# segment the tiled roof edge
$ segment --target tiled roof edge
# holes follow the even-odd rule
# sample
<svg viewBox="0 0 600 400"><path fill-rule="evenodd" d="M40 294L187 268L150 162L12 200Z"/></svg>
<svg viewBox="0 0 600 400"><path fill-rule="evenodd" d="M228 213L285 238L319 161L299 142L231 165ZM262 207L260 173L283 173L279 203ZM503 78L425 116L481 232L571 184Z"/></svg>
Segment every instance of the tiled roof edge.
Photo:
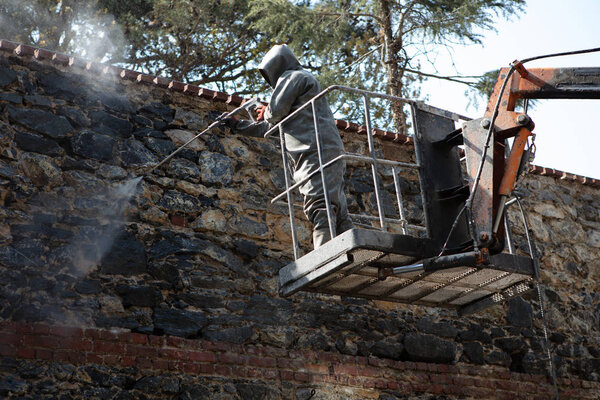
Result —
<svg viewBox="0 0 600 400"><path fill-rule="evenodd" d="M56 64L66 66L77 66L83 69L106 75L111 75L123 79L157 86L178 92L200 97L207 100L224 103L235 106L240 106L246 99L240 96L212 90L161 77L149 75L111 65L90 61L69 55L6 40L0 38L0 51L9 52L21 57L32 57L36 59L50 61ZM600 187L600 180L540 166L532 165L529 172L537 175L554 177L564 180L577 182L587 186ZM403 144L413 144L413 138L406 135L384 130L374 129L372 134L382 140ZM353 132L366 135L366 127L355 123L342 120L335 120L338 129L344 132Z"/></svg>

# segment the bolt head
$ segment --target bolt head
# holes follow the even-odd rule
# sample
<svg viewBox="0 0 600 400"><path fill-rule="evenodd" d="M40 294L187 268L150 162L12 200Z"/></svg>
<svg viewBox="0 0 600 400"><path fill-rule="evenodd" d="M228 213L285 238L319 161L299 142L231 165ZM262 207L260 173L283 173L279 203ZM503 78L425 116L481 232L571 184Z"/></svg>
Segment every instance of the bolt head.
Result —
<svg viewBox="0 0 600 400"><path fill-rule="evenodd" d="M491 121L488 119L486 118L481 121L481 127L485 129L488 129L490 127Z"/></svg>
<svg viewBox="0 0 600 400"><path fill-rule="evenodd" d="M522 114L517 117L517 122L522 125L523 125L529 122L529 118L526 114Z"/></svg>

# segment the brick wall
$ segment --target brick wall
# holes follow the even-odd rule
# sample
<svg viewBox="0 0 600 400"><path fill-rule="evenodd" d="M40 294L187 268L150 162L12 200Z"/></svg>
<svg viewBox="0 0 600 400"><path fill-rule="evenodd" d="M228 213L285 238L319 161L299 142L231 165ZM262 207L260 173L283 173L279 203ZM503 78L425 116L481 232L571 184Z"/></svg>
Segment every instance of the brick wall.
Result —
<svg viewBox="0 0 600 400"><path fill-rule="evenodd" d="M145 179L125 206L108 196L145 166L154 164L222 112L240 103L240 98L41 51L0 41L0 302L1 337L0 394L15 397L133 398L308 399L315 388L313 399L393 399L550 397L538 302L534 295L460 319L452 311L303 293L284 300L277 295L277 271L292 259L286 207L268 204L283 184L277 141L237 137L217 128L173 160L169 167ZM597 180L539 167L519 187L540 252L552 352L563 398L596 398L600 366L600 197ZM374 211L373 193L367 182L370 173L350 164L347 173L349 207L353 212ZM377 152L389 158L414 162L409 139L378 130ZM411 223L422 222L416 176L406 170L401 180ZM348 150L355 152L367 146L363 131L355 124L337 122ZM516 210L510 212L519 251L527 250ZM304 248L310 248L310 226L301 221L300 234ZM392 195L386 212L394 213Z"/></svg>
<svg viewBox="0 0 600 400"><path fill-rule="evenodd" d="M540 375L511 373L504 368L397 361L371 356L367 357L343 355L336 352L288 350L266 345L243 345L167 336L154 336L122 331L116 332L94 328L77 328L43 324L11 323L0 323L0 356L21 360L14 370L21 371L34 365L43 373L28 379L15 379L4 383L0 388L6 394L9 387L16 394L23 394L43 380L54 379L48 366L53 364L68 365L74 372L86 375L90 380L68 394L73 396L74 392L101 393L115 392L119 396L148 397L152 398L173 394L173 386L177 386L179 396L192 395L194 389L204 388L207 398L214 398L227 391L222 382L235 381L236 395L243 396L246 382L252 387L251 393L263 393L265 398L299 398L310 389L315 391L315 399L335 398L336 388L344 387L346 392L361 398L391 398L384 395L401 397L407 393L428 398L432 395L466 398L547 399L553 396L554 390L550 380ZM576 379L562 379L558 381L560 398L597 399L600 394L600 383ZM125 374L131 381L104 382L108 374L114 375ZM45 385L47 392L57 391L60 381ZM184 389L186 380L196 382L195 388ZM152 385L145 385L151 378L155 380ZM5 360L1 368L6 369L8 364ZM243 398L260 398L252 395ZM94 375L93 369L101 371Z"/></svg>

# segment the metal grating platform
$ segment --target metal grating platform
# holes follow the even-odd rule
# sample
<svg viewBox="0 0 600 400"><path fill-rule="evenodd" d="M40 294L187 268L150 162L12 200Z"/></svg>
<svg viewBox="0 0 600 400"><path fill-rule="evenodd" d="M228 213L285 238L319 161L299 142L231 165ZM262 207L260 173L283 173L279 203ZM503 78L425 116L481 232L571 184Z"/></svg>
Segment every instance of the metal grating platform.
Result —
<svg viewBox="0 0 600 400"><path fill-rule="evenodd" d="M458 265L442 269L426 265L421 270L397 274L391 272L393 268L413 264L436 255L431 240L373 230L353 229L340 235L324 245L291 263L280 270L280 295L289 296L298 291L305 291L404 303L456 309L459 314L469 314L522 294L533 289L534 266L531 258L505 253L490 256L485 262L475 265Z"/></svg>

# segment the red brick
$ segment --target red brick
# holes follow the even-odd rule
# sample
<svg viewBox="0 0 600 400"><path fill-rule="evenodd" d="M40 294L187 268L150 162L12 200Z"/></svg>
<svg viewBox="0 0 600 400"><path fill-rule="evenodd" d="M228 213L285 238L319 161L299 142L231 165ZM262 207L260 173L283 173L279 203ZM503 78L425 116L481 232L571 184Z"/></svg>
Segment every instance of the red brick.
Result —
<svg viewBox="0 0 600 400"><path fill-rule="evenodd" d="M12 321L1 321L0 324L0 332L9 333L16 333L17 329L17 323Z"/></svg>
<svg viewBox="0 0 600 400"><path fill-rule="evenodd" d="M216 365L215 368L215 373L219 375L228 376L232 375L231 374L231 369L229 366L221 365Z"/></svg>
<svg viewBox="0 0 600 400"><path fill-rule="evenodd" d="M136 333L131 333L129 337L130 337L130 342L140 344L147 344L148 340L148 336L144 334Z"/></svg>
<svg viewBox="0 0 600 400"><path fill-rule="evenodd" d="M99 353L114 354L121 354L125 353L126 346L124 344L104 341L95 341L94 344L94 351Z"/></svg>
<svg viewBox="0 0 600 400"><path fill-rule="evenodd" d="M211 375L215 374L215 365L213 364L200 364L199 366L199 370L198 372L202 374L206 374Z"/></svg>
<svg viewBox="0 0 600 400"><path fill-rule="evenodd" d="M131 356L124 356L121 358L121 362L122 366L127 367L135 366L136 364L136 358Z"/></svg>
<svg viewBox="0 0 600 400"><path fill-rule="evenodd" d="M231 366L231 376L238 378L242 378L248 377L248 370L246 367L240 366Z"/></svg>
<svg viewBox="0 0 600 400"><path fill-rule="evenodd" d="M307 372L309 372L315 374L329 374L330 372L329 367L328 365L318 364L305 364L303 369Z"/></svg>
<svg viewBox="0 0 600 400"><path fill-rule="evenodd" d="M277 360L273 358L259 357L254 357L250 356L248 360L248 364L252 366L271 368L277 366Z"/></svg>
<svg viewBox="0 0 600 400"><path fill-rule="evenodd" d="M439 364L437 367L438 371L443 373L447 373L450 372L450 366L445 364Z"/></svg>
<svg viewBox="0 0 600 400"><path fill-rule="evenodd" d="M15 333L10 333L0 332L0 343L6 345L18 345L21 341L22 336Z"/></svg>
<svg viewBox="0 0 600 400"><path fill-rule="evenodd" d="M98 339L100 338L100 334L99 330L90 328L86 328L85 330L84 328L83 336L87 338L94 339Z"/></svg>
<svg viewBox="0 0 600 400"><path fill-rule="evenodd" d="M289 370L280 370L280 376L281 380L288 381L292 381L294 378L294 372Z"/></svg>
<svg viewBox="0 0 600 400"><path fill-rule="evenodd" d="M171 368L171 364L168 360L162 359L152 359L152 368L156 370L164 370L162 371L171 370L176 370L176 363L171 363L173 364L173 368Z"/></svg>
<svg viewBox="0 0 600 400"><path fill-rule="evenodd" d="M203 351L189 351L188 354L189 359L194 361L209 362L216 362L217 358L215 353L211 352Z"/></svg>
<svg viewBox="0 0 600 400"><path fill-rule="evenodd" d="M182 350L171 349L167 348L163 348L158 350L158 352L160 356L165 358L168 359L183 360L187 360L188 358L187 352Z"/></svg>
<svg viewBox="0 0 600 400"><path fill-rule="evenodd" d="M288 354L287 350L279 348L271 347L263 347L262 352L264 356L272 357L277 358L286 357L289 355Z"/></svg>
<svg viewBox="0 0 600 400"><path fill-rule="evenodd" d="M69 355L70 351L68 350L57 350L53 352L53 360L56 361L69 361Z"/></svg>
<svg viewBox="0 0 600 400"><path fill-rule="evenodd" d="M49 330L49 334L64 337L71 337L76 336L80 337L83 336L83 331L81 328L62 326L52 326Z"/></svg>
<svg viewBox="0 0 600 400"><path fill-rule="evenodd" d="M17 325L16 330L17 333L32 333L33 331L33 325L28 323L21 323Z"/></svg>
<svg viewBox="0 0 600 400"><path fill-rule="evenodd" d="M295 372L294 374L294 378L296 381L303 382L309 382L310 380L310 376L308 373L302 372Z"/></svg>
<svg viewBox="0 0 600 400"><path fill-rule="evenodd" d="M381 376L381 372L379 369L367 366L363 366L365 367L357 367L358 376L359 375L369 377L374 377Z"/></svg>
<svg viewBox="0 0 600 400"><path fill-rule="evenodd" d="M103 358L105 364L113 366L117 366L121 364L121 357L120 355L112 354L106 354L108 355L104 355Z"/></svg>
<svg viewBox="0 0 600 400"><path fill-rule="evenodd" d="M297 359L281 358L277 359L277 365L279 368L286 369L299 369L304 367L305 363L303 360Z"/></svg>
<svg viewBox="0 0 600 400"><path fill-rule="evenodd" d="M119 341L120 337L118 332L113 332L106 330L99 330L100 338L101 339L105 341Z"/></svg>
<svg viewBox="0 0 600 400"><path fill-rule="evenodd" d="M334 373L337 375L351 375L355 376L358 374L357 367L353 365L342 364L338 364L333 366Z"/></svg>
<svg viewBox="0 0 600 400"><path fill-rule="evenodd" d="M17 357L21 358L30 359L34 359L35 357L35 350L31 348L28 348L22 347L17 349Z"/></svg>
<svg viewBox="0 0 600 400"><path fill-rule="evenodd" d="M138 368L143 369L152 369L152 363L151 359L144 357L139 357L137 358L136 359L136 364Z"/></svg>
<svg viewBox="0 0 600 400"><path fill-rule="evenodd" d="M152 346L157 346L161 347L163 346L165 342L164 337L160 336L150 335L148 337L148 343Z"/></svg>
<svg viewBox="0 0 600 400"><path fill-rule="evenodd" d="M103 363L103 359L102 356L99 355L94 353L86 353L86 362L88 363L101 364Z"/></svg>
<svg viewBox="0 0 600 400"><path fill-rule="evenodd" d="M186 362L187 363L182 363L182 368L181 368L183 372L191 374L196 374L198 373L200 369L200 365L199 364Z"/></svg>
<svg viewBox="0 0 600 400"><path fill-rule="evenodd" d="M36 349L35 352L35 359L40 360L52 360L53 358L53 353L51 350L45 349Z"/></svg>
<svg viewBox="0 0 600 400"><path fill-rule="evenodd" d="M182 346L184 343L184 339L179 337L168 336L166 342L167 346L176 347L182 347Z"/></svg>
<svg viewBox="0 0 600 400"><path fill-rule="evenodd" d="M80 338L63 338L60 342L60 348L62 348L83 351L92 351L93 347L92 341Z"/></svg>
<svg viewBox="0 0 600 400"><path fill-rule="evenodd" d="M235 353L220 353L218 356L218 360L223 363L230 364L245 364L246 360L246 357Z"/></svg>
<svg viewBox="0 0 600 400"><path fill-rule="evenodd" d="M326 352L317 352L316 355L317 360L321 361L336 362L340 362L341 358L339 354Z"/></svg>
<svg viewBox="0 0 600 400"><path fill-rule="evenodd" d="M449 385L446 390L447 394L462 396L469 395L474 388L470 387L467 387L459 385Z"/></svg>
<svg viewBox="0 0 600 400"><path fill-rule="evenodd" d="M125 354L133 356L138 356L153 357L157 356L158 352L157 348L152 346L132 345L131 344L126 346Z"/></svg>
<svg viewBox="0 0 600 400"><path fill-rule="evenodd" d="M55 348L59 348L59 339L55 337L35 335L24 335L23 338L23 344L26 346L32 347Z"/></svg>

